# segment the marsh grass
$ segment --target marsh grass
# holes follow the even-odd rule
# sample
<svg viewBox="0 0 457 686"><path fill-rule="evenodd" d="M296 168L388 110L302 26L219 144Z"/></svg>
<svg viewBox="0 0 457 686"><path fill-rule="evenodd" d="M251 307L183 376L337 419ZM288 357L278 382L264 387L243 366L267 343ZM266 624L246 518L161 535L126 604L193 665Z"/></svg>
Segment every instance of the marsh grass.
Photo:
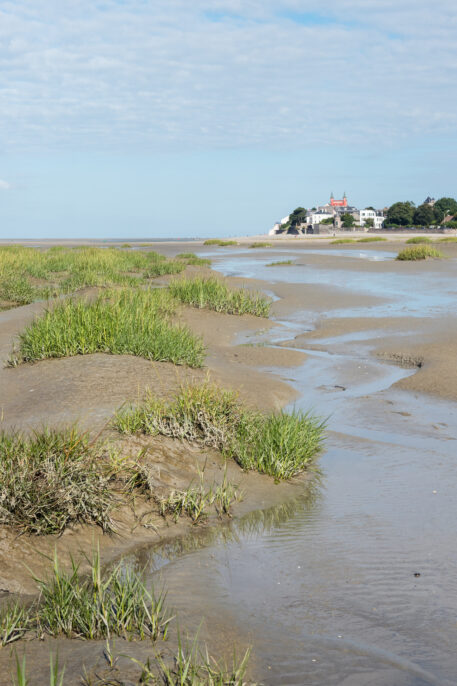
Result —
<svg viewBox="0 0 457 686"><path fill-rule="evenodd" d="M270 263L265 266L271 267L276 266L281 266L292 265L294 261L290 260L285 260L283 261L279 261Z"/></svg>
<svg viewBox="0 0 457 686"><path fill-rule="evenodd" d="M141 432L151 435L159 434L219 449L224 456L233 458L243 469L256 470L270 475L277 479L287 479L311 467L322 449L324 428L324 422L309 414L298 411L288 414L281 412L262 414L243 405L236 394L205 382L205 384L182 386L175 398L170 403L150 394L142 405L121 410L115 417L115 426L121 433L130 434Z"/></svg>
<svg viewBox="0 0 457 686"><path fill-rule="evenodd" d="M208 278L197 277L192 279L183 279L172 281L169 286L169 291L173 297L186 304L200 309L205 308L220 312L231 314L250 314L260 317L269 317L270 304L266 298L258 293L243 289L232 289L223 281L214 277Z"/></svg>
<svg viewBox="0 0 457 686"><path fill-rule="evenodd" d="M51 652L50 657L50 665L49 686L64 686L65 667L61 670L59 666L58 654L54 658ZM26 660L25 653L23 657L21 662L16 653L16 678L13 678L13 686L28 686L29 682L27 675Z"/></svg>
<svg viewBox="0 0 457 686"><path fill-rule="evenodd" d="M139 251L121 250L117 248L100 248L81 246L74 248L65 248L57 246L45 251L33 248L14 246L0 246L0 301L13 306L23 305L34 301L74 292L86 287L132 286L138 285L158 276L182 272L186 268L186 264L179 260L169 260L153 251Z"/></svg>
<svg viewBox="0 0 457 686"><path fill-rule="evenodd" d="M423 260L429 258L443 258L444 256L440 251L435 248L431 247L427 245L420 245L420 246L408 248L403 249L397 256L395 260L406 261L410 261Z"/></svg>
<svg viewBox="0 0 457 686"><path fill-rule="evenodd" d="M187 265L198 266L207 266L211 265L211 260L209 259L199 257L193 253L181 253L176 256L176 260L177 259L184 261Z"/></svg>
<svg viewBox="0 0 457 686"><path fill-rule="evenodd" d="M331 244L339 244L354 243L357 241L353 238L338 238L340 239L333 240L332 239Z"/></svg>
<svg viewBox="0 0 457 686"><path fill-rule="evenodd" d="M448 243L457 242L457 236L449 236L439 239L439 242L444 242Z"/></svg>
<svg viewBox="0 0 457 686"><path fill-rule="evenodd" d="M207 239L209 240L204 241L204 245L214 246L218 246L222 247L227 246L238 245L237 241L231 240L211 239Z"/></svg>
<svg viewBox="0 0 457 686"><path fill-rule="evenodd" d="M68 525L76 523L96 524L108 532L112 530L111 515L113 500L109 487L109 477L103 475L100 468L101 452L96 446L89 444L87 437L73 429L61 431L45 429L26 437L18 433L0 433L0 523L12 527L21 533L41 535L48 534L61 534Z"/></svg>
<svg viewBox="0 0 457 686"><path fill-rule="evenodd" d="M273 244L270 242L254 242L248 246L250 247L248 248L267 248L272 247Z"/></svg>
<svg viewBox="0 0 457 686"><path fill-rule="evenodd" d="M236 485L228 481L225 474L223 482L219 485L215 483L208 489L203 482L203 476L201 473L199 485L195 487L191 485L185 490L177 490L173 491L165 498L161 498L157 499L160 514L165 518L169 515L173 517L175 522L183 515L187 515L195 524L207 516L211 507L214 506L219 515L226 515L230 516L232 503L240 500L242 496Z"/></svg>
<svg viewBox="0 0 457 686"><path fill-rule="evenodd" d="M27 610L21 603L17 602L15 603L10 603L0 608L0 645L3 646L10 644L22 638L28 629L30 621Z"/></svg>
<svg viewBox="0 0 457 686"><path fill-rule="evenodd" d="M155 666L159 668L159 674L155 669L151 669L151 662L141 665L143 672L142 676L145 683L157 684L157 677L164 686L246 686L245 677L250 656L251 650L247 650L242 659L238 660L235 653L230 667L226 664L219 662L210 656L207 648L201 649L198 642L198 632L192 641L184 641L178 631L178 648L175 654L172 667L168 666L160 655L156 655Z"/></svg>
<svg viewBox="0 0 457 686"><path fill-rule="evenodd" d="M114 354L130 354L152 360L166 361L200 368L204 359L204 343L186 327L173 324L170 317L175 312L175 305L168 292L162 289L121 289L102 293L93 301L71 299L57 304L39 317L19 335L17 347L9 362L12 366L26 362L100 352Z"/></svg>
<svg viewBox="0 0 457 686"><path fill-rule="evenodd" d="M367 237L359 239L355 242L361 243L365 243L380 242L387 241L387 238L383 237L378 237L372 236L374 237Z"/></svg>
<svg viewBox="0 0 457 686"><path fill-rule="evenodd" d="M99 639L115 635L130 640L134 638L156 640L161 637L165 638L171 618L166 610L164 592L156 595L153 588L147 588L139 575L120 564L107 574L102 575L99 552L94 552L91 564L90 575L82 576L79 571L79 565L73 561L69 572L62 570L56 555L54 557L52 577L46 580L36 579L40 592L36 608L36 623L38 632L56 636L61 635L89 639Z"/></svg>
<svg viewBox="0 0 457 686"><path fill-rule="evenodd" d="M406 244L431 244L432 240L428 237L424 236L416 236L406 240Z"/></svg>

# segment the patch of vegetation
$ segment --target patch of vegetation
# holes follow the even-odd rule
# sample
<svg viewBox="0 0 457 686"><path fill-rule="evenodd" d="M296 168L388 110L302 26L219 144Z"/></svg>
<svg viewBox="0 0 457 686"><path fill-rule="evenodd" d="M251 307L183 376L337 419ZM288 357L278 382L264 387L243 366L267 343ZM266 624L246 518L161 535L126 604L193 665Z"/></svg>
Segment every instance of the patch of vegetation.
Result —
<svg viewBox="0 0 457 686"><path fill-rule="evenodd" d="M230 515L232 504L241 499L241 495L234 484L227 481L226 477L220 485L215 484L208 489L204 486L202 478L198 487L189 486L187 490L179 490L173 491L165 498L157 499L160 513L163 517L172 516L176 522L180 516L185 515L191 518L194 523L198 522L208 514L208 509L214 505L217 512L221 515Z"/></svg>
<svg viewBox="0 0 457 686"><path fill-rule="evenodd" d="M62 571L56 555L54 559L53 574L50 580L36 579L40 590L40 595L35 609L37 630L40 634L45 633L54 636L78 637L92 640L117 635L129 640L135 638L156 640L166 635L170 618L165 607L165 597L163 593L155 595L153 588L146 588L139 575L120 563L107 575L102 575L99 553L94 553L92 561L90 574L83 577L79 571L79 566L73 560L70 572Z"/></svg>
<svg viewBox="0 0 457 686"><path fill-rule="evenodd" d="M128 243L124 243L119 247L124 248L131 248L132 246L132 245Z"/></svg>
<svg viewBox="0 0 457 686"><path fill-rule="evenodd" d="M427 245L420 246L409 248L405 248L397 255L396 260L404 261L408 261L423 260L429 258L443 258L444 256L440 251L434 248Z"/></svg>
<svg viewBox="0 0 457 686"><path fill-rule="evenodd" d="M208 278L197 277L192 279L183 279L172 281L169 286L169 291L173 297L186 304L198 308L207 308L219 312L231 314L250 314L261 317L269 317L270 304L264 296L246 289L230 289L225 282L214 277Z"/></svg>
<svg viewBox="0 0 457 686"><path fill-rule="evenodd" d="M457 236L448 236L443 238L442 238L438 241L441 242L446 242L450 243L453 242L457 242Z"/></svg>
<svg viewBox="0 0 457 686"><path fill-rule="evenodd" d="M410 238L406 242L406 244L428 244L432 243L432 241L429 237L423 236L418 236Z"/></svg>
<svg viewBox="0 0 457 686"><path fill-rule="evenodd" d="M238 245L237 241L232 240L210 239L209 239L204 242L204 245L210 246L214 246L213 245L222 247L227 246Z"/></svg>
<svg viewBox="0 0 457 686"><path fill-rule="evenodd" d="M285 260L283 261L279 261L270 263L265 266L269 266L267 267L275 266L281 266L292 265L294 261L290 260Z"/></svg>
<svg viewBox="0 0 457 686"><path fill-rule="evenodd" d="M3 646L10 644L23 637L28 629L30 621L26 608L18 602L1 607L0 612L0 645Z"/></svg>
<svg viewBox="0 0 457 686"><path fill-rule="evenodd" d="M186 264L194 266L207 266L211 265L211 260L209 259L199 257L193 253L181 253L176 256L176 258L185 262Z"/></svg>
<svg viewBox="0 0 457 686"><path fill-rule="evenodd" d="M133 286L145 283L148 279L167 274L181 273L186 267L185 262L178 260L168 260L154 251L126 251L115 248L100 248L81 246L74 248L53 247L46 251L20 246L0 246L0 303L7 303L9 307L27 304L34 301L74 292L87 287Z"/></svg>
<svg viewBox="0 0 457 686"><path fill-rule="evenodd" d="M248 248L267 248L272 247L273 244L270 242L254 242L248 246L250 247Z"/></svg>
<svg viewBox="0 0 457 686"><path fill-rule="evenodd" d="M203 363L205 350L202 340L193 334L187 327L174 324L169 320L175 309L175 305L168 292L162 289L142 290L121 289L106 292L98 296L94 301L70 300L58 303L39 317L19 335L18 347L10 361L11 365L39 360L100 352L115 354L130 354L152 360L167 361L199 368Z"/></svg>
<svg viewBox="0 0 457 686"><path fill-rule="evenodd" d="M0 433L0 523L12 527L21 533L36 534L61 534L69 524L79 523L96 524L106 531L111 531L112 527L110 515L114 501L108 487L109 478L102 475L99 464L101 451L89 444L87 438L73 430L60 431L46 429L26 437L18 433Z"/></svg>
<svg viewBox="0 0 457 686"><path fill-rule="evenodd" d="M369 243L376 242L387 241L387 239L383 237L378 237L372 236L374 237L368 237L362 238L357 240L358 243Z"/></svg>
<svg viewBox="0 0 457 686"><path fill-rule="evenodd" d="M337 244L354 243L356 242L355 239L351 238L338 238L340 239L333 240L332 239L331 244Z"/></svg>
<svg viewBox="0 0 457 686"><path fill-rule="evenodd" d="M216 448L225 456L233 458L244 469L257 470L279 479L287 479L312 466L322 448L324 423L311 415L299 411L288 414L281 412L265 414L249 409L240 402L236 394L209 384L183 386L172 402L164 401L153 395L148 396L143 405L125 409L116 415L115 427L122 433L131 434L138 432L153 435L159 434Z"/></svg>

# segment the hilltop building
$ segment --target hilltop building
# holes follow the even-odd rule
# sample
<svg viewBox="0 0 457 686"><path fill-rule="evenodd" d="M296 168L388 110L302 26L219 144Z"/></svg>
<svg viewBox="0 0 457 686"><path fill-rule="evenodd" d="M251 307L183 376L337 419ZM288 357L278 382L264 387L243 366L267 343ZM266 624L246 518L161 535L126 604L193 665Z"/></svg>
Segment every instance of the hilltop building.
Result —
<svg viewBox="0 0 457 686"><path fill-rule="evenodd" d="M345 192L342 199L336 199L331 192L329 202L325 204L311 209L307 211L305 219L301 223L291 227L289 223L289 216L276 223L269 233L272 235L285 232L297 234L304 233L320 233L343 229L342 219L342 215L347 214L351 214L354 218L355 225L352 230L365 227L368 220L373 220L368 223L373 224L372 229L381 229L384 223L385 213L383 210L375 210L371 208L360 210L355 207L348 204L348 199Z"/></svg>

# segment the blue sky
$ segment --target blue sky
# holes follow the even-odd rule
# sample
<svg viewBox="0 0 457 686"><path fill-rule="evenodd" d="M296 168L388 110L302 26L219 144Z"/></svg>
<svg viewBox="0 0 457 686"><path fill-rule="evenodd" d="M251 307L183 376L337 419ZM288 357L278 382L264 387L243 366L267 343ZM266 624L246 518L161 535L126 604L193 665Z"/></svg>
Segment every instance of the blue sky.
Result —
<svg viewBox="0 0 457 686"><path fill-rule="evenodd" d="M129 0L0 0L0 237L135 237L232 235L264 232L297 205L311 206L346 191L352 204L383 206L404 198L420 203L427 194L457 196L454 178L457 160L456 45L457 12L454 0L326 0Z"/></svg>

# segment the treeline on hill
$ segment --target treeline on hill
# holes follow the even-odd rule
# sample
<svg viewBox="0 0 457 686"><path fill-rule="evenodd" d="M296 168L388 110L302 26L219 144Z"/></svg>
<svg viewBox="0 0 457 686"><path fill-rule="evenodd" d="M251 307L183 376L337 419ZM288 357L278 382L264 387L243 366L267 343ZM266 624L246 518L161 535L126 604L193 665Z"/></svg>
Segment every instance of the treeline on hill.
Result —
<svg viewBox="0 0 457 686"><path fill-rule="evenodd" d="M438 225L442 223L445 218L451 216L452 220L446 222L446 226L453 228L457 228L457 202L454 198L446 197L442 197L432 205L428 203L424 203L416 207L414 203L410 201L402 202L396 202L388 209L385 222L385 227L404 226L423 226Z"/></svg>

